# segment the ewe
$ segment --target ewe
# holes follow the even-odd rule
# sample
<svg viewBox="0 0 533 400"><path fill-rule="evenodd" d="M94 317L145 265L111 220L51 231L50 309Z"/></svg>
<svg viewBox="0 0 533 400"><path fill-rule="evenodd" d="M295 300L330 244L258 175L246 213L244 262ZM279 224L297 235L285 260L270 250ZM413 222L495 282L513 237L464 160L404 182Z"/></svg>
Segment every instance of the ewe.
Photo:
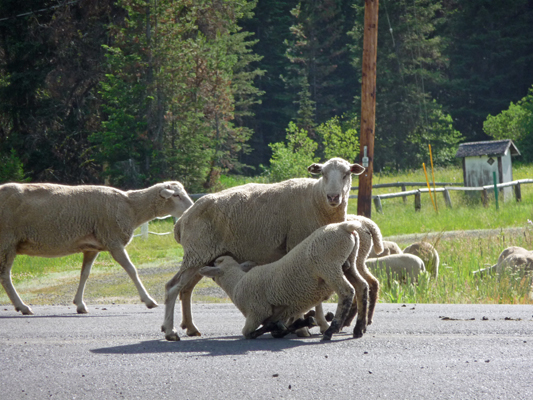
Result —
<svg viewBox="0 0 533 400"><path fill-rule="evenodd" d="M401 282L406 282L408 281L412 283L417 282L419 273L426 271L424 263L419 257L411 254L396 254L378 258L367 259L366 264L372 273L377 274L382 271L385 272L389 280L397 280Z"/></svg>
<svg viewBox="0 0 533 400"><path fill-rule="evenodd" d="M403 254L412 254L417 256L421 258L424 262L426 269L434 279L438 277L439 262L440 264L439 256L437 250L428 242L417 242L410 245L403 250Z"/></svg>
<svg viewBox="0 0 533 400"><path fill-rule="evenodd" d="M138 276L136 269L130 260L125 248L132 238L134 230L143 223L158 217L169 215L179 218L193 203L180 182L164 182L142 190L123 191L110 187L86 185L80 186L71 186L51 184L19 184L13 183L0 185L0 281L16 310L25 315L32 315L32 311L20 298L13 285L11 278L11 268L17 254L42 257L60 257L79 252L84 253L79 287L74 299L78 313L88 313L87 307L83 300L85 285L94 261L100 251L109 251L114 259L124 268L136 286L142 301L150 308L156 307L157 303L148 294Z"/></svg>
<svg viewBox="0 0 533 400"><path fill-rule="evenodd" d="M247 272L231 256L224 256L217 259L214 267L209 266L199 269L201 275L211 277L223 289L246 318L245 325L241 333L247 338L254 338L267 330L255 330L261 325L266 326L280 322L284 324L330 297L334 292L338 294L338 305L333 321L324 334L323 340L327 340L342 327L353 302L355 291L343 272L343 267L351 254L357 252L358 237L354 230L362 225L356 221L347 221L319 228L280 259L272 263L254 267Z"/></svg>
<svg viewBox="0 0 533 400"><path fill-rule="evenodd" d="M382 257L395 254L402 254L402 251L396 242L388 241L383 240L383 246L384 250L380 253L376 253L372 248L368 256L370 258L375 258Z"/></svg>
<svg viewBox="0 0 533 400"><path fill-rule="evenodd" d="M313 164L307 169L310 173L322 175L320 179L302 178L271 184L250 184L229 189L202 197L185 213L175 226L175 239L183 245L184 255L180 271L166 284L165 317L162 328L167 340L180 340L174 325L174 307L179 294L182 308L182 327L190 337L201 335L192 320L191 303L192 290L202 277L199 273L200 268L213 263L219 256L230 255L238 262L252 261L258 264L266 264L278 260L318 228L327 224L345 221L352 174L361 174L365 169L358 164L351 164L341 158L333 158L322 164ZM356 290L359 313L356 329L362 333L366 326L368 285L352 265L347 275Z"/></svg>
<svg viewBox="0 0 533 400"><path fill-rule="evenodd" d="M529 275L530 283L530 290L529 295L530 299L533 299L533 251L529 251L521 247L514 246L505 249L501 253L496 264L491 267L472 272L474 274L482 277L486 274L503 274L505 270L509 270L512 272L520 272Z"/></svg>

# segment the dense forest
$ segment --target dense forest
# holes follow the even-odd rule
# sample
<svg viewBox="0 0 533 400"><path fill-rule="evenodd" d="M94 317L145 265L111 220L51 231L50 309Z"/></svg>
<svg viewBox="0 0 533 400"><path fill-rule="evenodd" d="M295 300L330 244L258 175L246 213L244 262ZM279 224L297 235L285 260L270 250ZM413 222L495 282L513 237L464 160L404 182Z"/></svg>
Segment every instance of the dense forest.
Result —
<svg viewBox="0 0 533 400"><path fill-rule="evenodd" d="M42 181L64 183L106 183L126 189L141 187L163 180L180 179L191 192L211 190L223 174L267 175L278 181L291 166L336 155L357 160L364 0L25 0L0 0L0 181ZM515 140L525 162L533 162L533 0L381 0L379 6L376 123L374 171L418 168L427 158L427 144L431 144L436 164L452 163L459 142L510 138Z"/></svg>

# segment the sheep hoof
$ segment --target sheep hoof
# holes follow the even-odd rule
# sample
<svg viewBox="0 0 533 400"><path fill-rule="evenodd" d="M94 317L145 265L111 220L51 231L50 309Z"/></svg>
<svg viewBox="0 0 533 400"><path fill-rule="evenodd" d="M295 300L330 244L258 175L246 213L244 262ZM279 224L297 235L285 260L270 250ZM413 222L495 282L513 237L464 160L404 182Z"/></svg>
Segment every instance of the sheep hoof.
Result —
<svg viewBox="0 0 533 400"><path fill-rule="evenodd" d="M296 329L296 333L297 337L310 337L311 335L311 334L308 327L304 327L297 330Z"/></svg>
<svg viewBox="0 0 533 400"><path fill-rule="evenodd" d="M332 337L332 335L328 333L324 333L323 337L322 337L321 341L330 341Z"/></svg>
<svg viewBox="0 0 533 400"><path fill-rule="evenodd" d="M173 329L169 334L165 333L165 339L168 341L180 341L180 339L175 329ZM165 332L165 329L163 325L161 328L162 333L163 332Z"/></svg>
<svg viewBox="0 0 533 400"><path fill-rule="evenodd" d="M145 302L147 308L150 309L157 307L158 307L158 303L154 300L150 300L150 301Z"/></svg>
<svg viewBox="0 0 533 400"><path fill-rule="evenodd" d="M359 338L363 337L363 331L359 329L355 328L353 333L353 337L355 338Z"/></svg>
<svg viewBox="0 0 533 400"><path fill-rule="evenodd" d="M87 314L88 312L87 308L83 307L85 308L80 308L82 307L78 308L77 309L77 313L80 314Z"/></svg>
<svg viewBox="0 0 533 400"><path fill-rule="evenodd" d="M34 315L34 314L30 307L23 305L25 306L17 307L15 309L16 311L20 311L23 315Z"/></svg>
<svg viewBox="0 0 533 400"><path fill-rule="evenodd" d="M189 330L189 328L186 332L187 336L193 337L196 336L201 336L201 333L197 330Z"/></svg>

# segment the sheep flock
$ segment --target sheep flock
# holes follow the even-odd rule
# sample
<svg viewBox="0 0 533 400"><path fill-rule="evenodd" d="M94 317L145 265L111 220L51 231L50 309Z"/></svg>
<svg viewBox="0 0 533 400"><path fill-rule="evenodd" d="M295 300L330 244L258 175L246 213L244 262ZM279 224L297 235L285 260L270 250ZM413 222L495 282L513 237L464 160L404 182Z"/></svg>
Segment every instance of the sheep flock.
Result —
<svg viewBox="0 0 533 400"><path fill-rule="evenodd" d="M440 259L436 247L427 241L413 243L402 250L397 243L384 240L378 226L368 218L347 213L352 176L365 172L364 167L334 157L324 163L313 163L307 170L318 178L298 178L270 184L248 184L206 195L193 202L179 181L163 182L145 189L125 191L105 186L85 185L73 186L42 183L27 184L11 183L0 185L0 281L16 311L28 316L34 313L21 299L12 282L11 271L16 256L60 257L75 253L83 253L79 285L73 300L79 315L89 311L83 299L85 286L93 264L100 252L107 251L125 270L133 282L143 303L149 308L158 307L157 303L146 291L126 250L137 227L157 217L170 216L175 217L174 238L184 249L183 261L174 277L166 283L164 319L161 329L167 341L180 341L174 322L175 303L181 303L181 327L189 337L202 335L192 319L192 290L203 277L212 278L226 293L245 318L243 336L252 339L269 332L276 338L294 332L299 336L310 336L309 329L318 325L325 341L356 320L352 337L361 338L372 323L380 289L379 279L416 284L421 272L434 279L438 279ZM533 252L516 246L503 250L495 266L474 272L477 276L498 275L507 269L533 272ZM335 294L338 298L336 311L331 319L325 315L321 304ZM533 299L533 278L530 292Z"/></svg>

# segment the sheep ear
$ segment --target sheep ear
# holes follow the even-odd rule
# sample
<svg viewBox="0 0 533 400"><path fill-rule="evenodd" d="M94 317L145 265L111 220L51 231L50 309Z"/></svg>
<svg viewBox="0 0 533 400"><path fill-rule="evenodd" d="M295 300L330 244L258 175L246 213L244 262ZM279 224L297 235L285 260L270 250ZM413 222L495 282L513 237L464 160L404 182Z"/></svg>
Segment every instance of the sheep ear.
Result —
<svg viewBox="0 0 533 400"><path fill-rule="evenodd" d="M218 267L213 267L208 266L201 268L199 271L199 273L203 276L214 278L222 275L222 270Z"/></svg>
<svg viewBox="0 0 533 400"><path fill-rule="evenodd" d="M312 174L319 174L322 172L323 164L315 163L308 167L308 171Z"/></svg>
<svg viewBox="0 0 533 400"><path fill-rule="evenodd" d="M365 170L365 168L359 164L355 163L351 165L350 170L352 174L358 175L362 174Z"/></svg>
<svg viewBox="0 0 533 400"><path fill-rule="evenodd" d="M251 269L257 265L255 262L249 261L243 262L245 263L240 264L240 267L242 271L247 272L251 270Z"/></svg>
<svg viewBox="0 0 533 400"><path fill-rule="evenodd" d="M172 197L174 193L174 191L167 188L163 189L162 189L160 193L161 197L168 199Z"/></svg>

